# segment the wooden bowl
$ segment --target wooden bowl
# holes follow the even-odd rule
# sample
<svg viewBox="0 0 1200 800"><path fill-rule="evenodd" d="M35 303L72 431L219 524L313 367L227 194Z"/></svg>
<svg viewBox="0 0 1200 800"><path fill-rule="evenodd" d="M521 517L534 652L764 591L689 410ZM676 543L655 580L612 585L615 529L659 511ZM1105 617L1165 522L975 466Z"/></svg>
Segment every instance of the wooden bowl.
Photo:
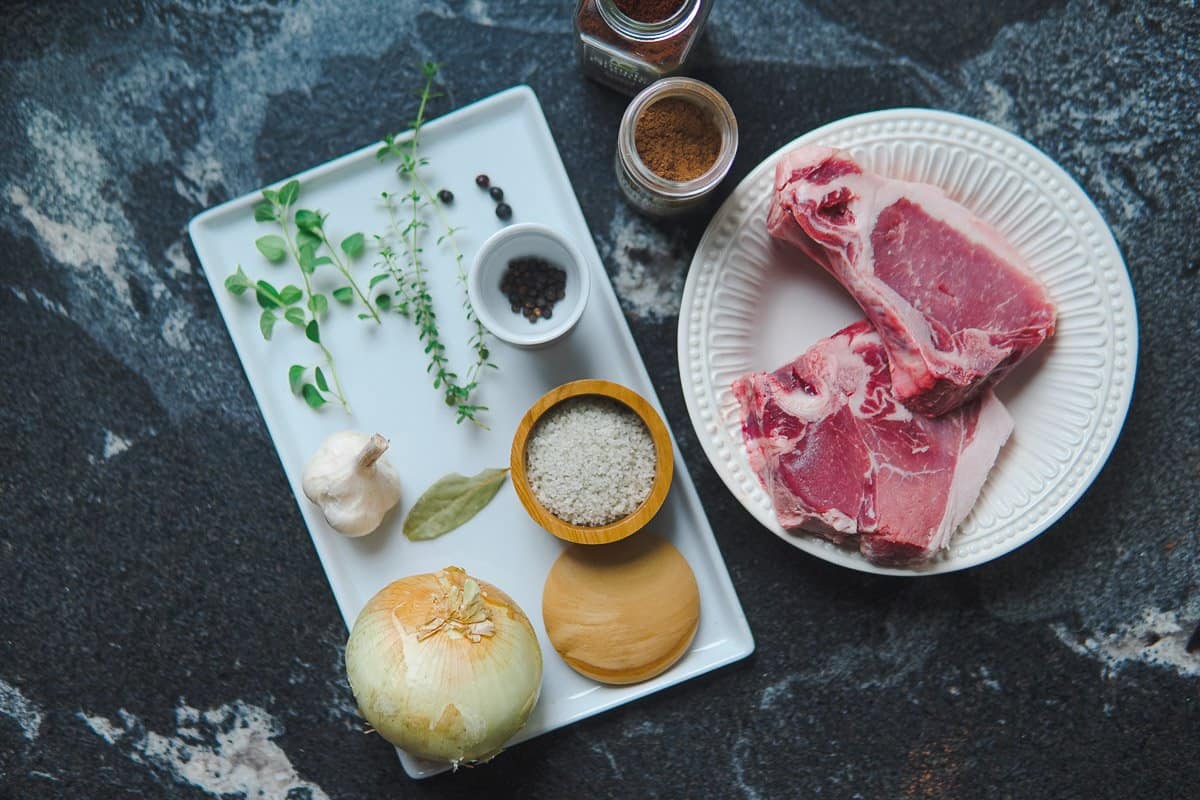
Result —
<svg viewBox="0 0 1200 800"><path fill-rule="evenodd" d="M627 387L605 380L590 379L571 382L560 386L543 395L525 414L518 425L513 441L510 460L512 482L523 505L535 522L558 538L581 544L605 544L625 538L638 531L652 519L664 502L673 478L673 449L667 427L659 414L643 397ZM579 396L597 396L614 400L635 412L649 431L655 446L656 459L655 478L647 498L630 514L606 525L596 526L577 525L558 518L538 500L527 480L525 451L529 435L544 414L560 402Z"/></svg>

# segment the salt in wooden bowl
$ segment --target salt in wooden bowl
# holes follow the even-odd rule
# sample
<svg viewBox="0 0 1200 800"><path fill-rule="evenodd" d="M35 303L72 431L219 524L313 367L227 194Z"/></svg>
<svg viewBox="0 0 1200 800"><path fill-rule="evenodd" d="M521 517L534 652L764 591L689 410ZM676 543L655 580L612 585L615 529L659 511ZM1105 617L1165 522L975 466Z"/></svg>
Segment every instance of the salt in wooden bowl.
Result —
<svg viewBox="0 0 1200 800"><path fill-rule="evenodd" d="M587 379L564 384L548 392L532 405L518 424L512 445L510 460L512 482L519 498L532 519L554 536L567 541L584 544L604 544L626 538L644 527L660 509L668 493L673 477L673 449L667 427L659 414L642 396L625 386L605 380ZM529 483L526 471L526 447L531 433L543 415L563 401L580 396L594 396L613 400L633 411L646 427L654 444L656 457L655 476L647 497L635 510L626 516L604 525L590 526L573 524L558 517L540 502Z"/></svg>

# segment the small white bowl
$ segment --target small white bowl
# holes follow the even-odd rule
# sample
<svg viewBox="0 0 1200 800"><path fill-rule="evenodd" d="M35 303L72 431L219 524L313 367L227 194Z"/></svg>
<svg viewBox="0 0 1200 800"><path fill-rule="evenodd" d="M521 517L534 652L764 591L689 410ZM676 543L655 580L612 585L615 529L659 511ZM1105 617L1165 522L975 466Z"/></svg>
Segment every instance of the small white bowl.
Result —
<svg viewBox="0 0 1200 800"><path fill-rule="evenodd" d="M469 270L467 282L468 296L478 318L491 333L501 340L517 346L530 348L543 346L563 336L575 326L585 309L590 289L590 271L579 249L563 236L549 227L533 223L519 223L507 227L490 236L480 248ZM521 314L512 312L509 299L499 290L501 279L510 261L521 257L534 257L544 259L566 271L565 297L553 307L553 316L548 320L529 321Z"/></svg>

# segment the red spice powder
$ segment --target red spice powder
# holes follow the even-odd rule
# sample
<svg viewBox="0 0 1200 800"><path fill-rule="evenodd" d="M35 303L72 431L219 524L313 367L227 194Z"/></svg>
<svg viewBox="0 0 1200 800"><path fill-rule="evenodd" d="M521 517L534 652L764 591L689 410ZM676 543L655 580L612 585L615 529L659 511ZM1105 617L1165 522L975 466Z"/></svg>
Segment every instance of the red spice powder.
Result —
<svg viewBox="0 0 1200 800"><path fill-rule="evenodd" d="M684 0L614 0L616 6L623 14L637 21L647 23L658 22L669 18L684 4Z"/></svg>
<svg viewBox="0 0 1200 800"><path fill-rule="evenodd" d="M647 41L628 39L612 29L600 14L598 6L599 0L585 0L580 3L576 24L583 33L613 47L634 59L665 70L673 70L679 66L697 31L704 19L698 19L682 31L677 32L668 39L654 39ZM639 19L635 14L644 13L636 10L635 6L645 7L652 2L667 7L666 16L670 17L686 0L614 0L622 12L634 19Z"/></svg>

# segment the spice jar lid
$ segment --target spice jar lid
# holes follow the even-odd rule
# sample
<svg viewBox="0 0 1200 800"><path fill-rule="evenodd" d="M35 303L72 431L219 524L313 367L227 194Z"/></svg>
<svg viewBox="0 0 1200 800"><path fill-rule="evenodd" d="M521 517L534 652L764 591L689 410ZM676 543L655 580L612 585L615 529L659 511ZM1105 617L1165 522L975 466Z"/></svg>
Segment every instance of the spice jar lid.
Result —
<svg viewBox="0 0 1200 800"><path fill-rule="evenodd" d="M731 167L738 146L738 132L736 119L728 102L716 89L706 83L691 78L675 77L655 82L638 94L629 105L622 119L618 136L618 159L642 190L659 196L668 203L687 203L701 198L719 185ZM638 121L644 112L658 102L673 97L689 101L708 113L721 136L721 145L714 162L705 172L689 180L672 180L653 171L639 155L635 136Z"/></svg>

